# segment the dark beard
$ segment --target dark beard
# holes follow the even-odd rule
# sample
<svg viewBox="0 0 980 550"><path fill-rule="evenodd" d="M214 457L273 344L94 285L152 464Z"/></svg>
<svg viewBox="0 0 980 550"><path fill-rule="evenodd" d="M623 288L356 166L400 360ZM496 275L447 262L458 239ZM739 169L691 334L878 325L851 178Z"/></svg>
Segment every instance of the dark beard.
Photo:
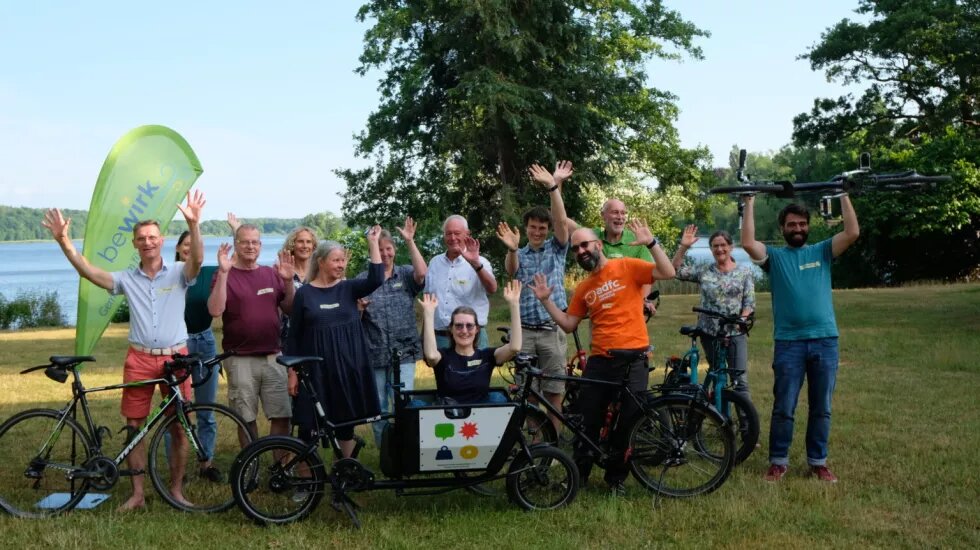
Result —
<svg viewBox="0 0 980 550"><path fill-rule="evenodd" d="M594 271L598 264L598 259L590 252L584 252L576 256L576 260L579 266L583 268L585 271L590 272Z"/></svg>
<svg viewBox="0 0 980 550"><path fill-rule="evenodd" d="M801 247L805 245L808 239L809 232L805 231L797 231L799 232L784 233L783 235L785 240L789 246L794 247Z"/></svg>

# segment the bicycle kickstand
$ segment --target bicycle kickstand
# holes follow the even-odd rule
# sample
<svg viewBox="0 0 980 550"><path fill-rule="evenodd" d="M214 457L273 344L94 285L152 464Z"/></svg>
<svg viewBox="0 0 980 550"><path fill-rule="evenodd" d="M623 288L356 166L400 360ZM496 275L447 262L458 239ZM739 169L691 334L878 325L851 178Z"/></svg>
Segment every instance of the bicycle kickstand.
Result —
<svg viewBox="0 0 980 550"><path fill-rule="evenodd" d="M341 489L334 489L331 505L337 511L346 513L355 527L360 530L361 526L357 513L360 508L347 494L345 490Z"/></svg>

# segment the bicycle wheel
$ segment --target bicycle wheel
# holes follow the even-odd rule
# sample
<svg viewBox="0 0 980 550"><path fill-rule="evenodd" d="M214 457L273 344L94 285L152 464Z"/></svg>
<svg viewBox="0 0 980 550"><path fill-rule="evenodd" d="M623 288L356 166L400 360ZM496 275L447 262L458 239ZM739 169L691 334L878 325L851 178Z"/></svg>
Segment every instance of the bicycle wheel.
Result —
<svg viewBox="0 0 980 550"><path fill-rule="evenodd" d="M150 444L148 455L148 473L155 489L165 502L181 511L209 513L228 510L234 503L231 488L223 476L219 478L216 474L227 474L241 449L240 436L248 443L252 440L245 422L231 409L222 405L210 403L189 405L185 413L191 433L181 428L185 441L184 447L175 458L168 443L173 437L166 437L173 428L181 426L178 415L174 414L166 418L155 431ZM207 457L211 448L211 465L217 471L202 472L198 452L194 449L196 443ZM180 472L183 498L179 499L174 493L174 476ZM208 443L213 440L213 447Z"/></svg>
<svg viewBox="0 0 980 550"><path fill-rule="evenodd" d="M77 422L70 417L62 418L61 412L49 409L33 409L16 414L0 426L0 508L11 515L27 518L47 517L70 510L76 506L89 489L88 479L70 479L70 474L84 468L93 447L89 437Z"/></svg>
<svg viewBox="0 0 980 550"><path fill-rule="evenodd" d="M296 438L277 436L260 439L247 446L237 457L231 471L231 485L235 501L246 516L260 524L286 524L303 519L315 509L323 496L327 477L323 463L315 447L311 450L309 445Z"/></svg>
<svg viewBox="0 0 980 550"><path fill-rule="evenodd" d="M531 461L524 453L520 453L511 463L507 478L507 491L511 501L527 510L548 510L562 507L573 501L579 488L579 478L578 471L572 459L560 449L547 445L539 445L530 448Z"/></svg>
<svg viewBox="0 0 980 550"><path fill-rule="evenodd" d="M724 483L734 466L734 437L723 417L712 409L688 397L678 396L667 396L650 401L631 429L629 443L630 468L635 478L648 489L669 497L690 497L712 492Z"/></svg>
<svg viewBox="0 0 980 550"><path fill-rule="evenodd" d="M558 439L553 425L545 412L537 407L529 405L525 411L525 419L522 427L525 440L529 446L539 444L556 444ZM489 481L465 487L468 491L485 496L502 496L506 491L506 482L504 477L500 479ZM464 478L472 474L465 472L457 472L455 477ZM520 451L520 447L515 445L512 454Z"/></svg>
<svg viewBox="0 0 980 550"><path fill-rule="evenodd" d="M735 457L735 465L740 464L754 452L760 433L759 417L756 409L749 398L743 394L724 388L722 395L722 407L721 414L730 422L734 432L736 448Z"/></svg>

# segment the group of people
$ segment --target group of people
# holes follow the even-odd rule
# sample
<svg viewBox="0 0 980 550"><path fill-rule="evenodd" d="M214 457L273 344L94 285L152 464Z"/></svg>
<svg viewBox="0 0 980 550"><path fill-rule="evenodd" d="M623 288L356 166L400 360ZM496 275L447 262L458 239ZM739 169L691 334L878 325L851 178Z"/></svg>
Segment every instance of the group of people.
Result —
<svg viewBox="0 0 980 550"><path fill-rule="evenodd" d="M491 348L486 330L490 299L499 286L491 262L484 257L463 216L450 215L442 225L445 252L426 262L414 241L416 226L410 217L397 229L409 253L410 264L395 265L396 240L377 225L366 231L369 267L354 278L345 277L350 254L336 241L319 241L313 229L301 226L289 234L274 266L258 265L262 242L259 229L228 214L235 243L220 245L215 266L205 268L199 224L205 197L195 190L180 208L189 229L178 240L176 261L168 266L161 257L163 237L156 221L142 221L133 226L133 243L141 261L136 268L110 273L92 265L72 246L69 223L56 208L46 212L44 223L80 275L114 294L126 294L130 309L129 347L123 369L125 381L157 377L170 354L192 352L212 357L217 352L210 319L223 318L223 348L237 353L225 361L229 402L257 437L258 402L270 422L270 434L287 434L294 423L302 439L314 437L315 417L310 396L300 388L295 374L274 361L279 354L319 356L323 361L309 378L334 423L377 416L390 410L392 395L391 364L398 360L406 392L414 388L415 364L420 359L433 368L439 396L460 403L492 402L506 398L489 390L493 369L523 351L537 355L543 372L563 374L567 349L565 336L588 317L591 325L591 352L583 377L621 382L629 364L608 354L609 349L649 349L644 312L656 312L647 298L654 281L675 278L699 283L703 307L748 317L756 309L752 273L732 258L733 239L722 230L708 238L714 263L685 265L684 256L697 240L697 227L687 226L672 260L642 220L629 220L625 203L609 198L601 208L603 227L580 227L566 216L562 188L574 172L571 163L563 160L552 172L536 164L529 169L530 178L548 194L550 207L533 207L521 218L527 242L521 247L520 229L501 221L495 233L507 250L503 265L510 279L502 293L510 312L510 343ZM777 220L788 246L778 248L755 240L752 197L746 197L741 245L769 273L772 287L775 345L773 367L775 379L767 480L778 481L786 473L798 394L807 379L810 411L806 439L807 462L820 480L837 481L826 465L831 403L838 360L837 333L830 291L830 263L859 237L857 218L846 195L841 198L844 230L826 241L807 246L809 212L800 205L787 205ZM604 385L583 385L578 399L588 437L597 437L612 394ZM129 426L139 426L149 413L152 388L125 388L121 408ZM735 386L748 394L746 335L732 333L729 364L742 371ZM569 298L564 286L567 251L587 274ZM613 461L604 478L614 492L621 492L627 474L624 461ZM143 476L133 476L133 494L121 509L143 507ZM563 383L545 380L540 389L548 400L560 407ZM583 481L591 474L592 458L583 444L574 454ZM646 367L631 368L630 387L640 392L648 386ZM213 422L201 417L199 431L205 450L213 449ZM214 401L218 378L195 389L195 400ZM355 450L353 427L337 433L345 457ZM142 470L147 459L141 442L129 457L131 469ZM200 477L220 483L223 474L208 462L200 464ZM189 444L176 425L168 444L176 451ZM181 499L184 464L171 479L173 496ZM718 335L717 321L703 316L698 322L709 334ZM422 335L416 326L415 302L422 304ZM625 434L613 435L614 449L625 450ZM701 343L713 363L711 336ZM374 436L380 442L384 422L374 422ZM180 389L189 399L190 379Z"/></svg>

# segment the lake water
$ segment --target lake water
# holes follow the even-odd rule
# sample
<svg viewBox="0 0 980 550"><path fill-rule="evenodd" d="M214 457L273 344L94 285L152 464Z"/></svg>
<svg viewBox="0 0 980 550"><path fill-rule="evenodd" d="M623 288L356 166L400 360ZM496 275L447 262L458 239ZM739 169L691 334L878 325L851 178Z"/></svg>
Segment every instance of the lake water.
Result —
<svg viewBox="0 0 980 550"><path fill-rule="evenodd" d="M77 315L77 309L79 276L66 259L57 244L53 240L49 241L14 243L0 242L0 294L10 301L20 293L31 292L57 292L59 302L68 323L74 326ZM260 264L271 265L275 262L277 253L284 241L285 236L264 236ZM219 245L224 242L231 243L231 237L205 237L205 265L215 265ZM165 238L163 256L168 261L174 258L177 236ZM82 250L82 240L75 240L75 247Z"/></svg>
<svg viewBox="0 0 980 550"><path fill-rule="evenodd" d="M77 317L77 297L79 276L64 257L58 245L53 241L17 243L0 242L0 294L9 300L24 292L56 292L68 324L74 325ZM260 264L272 265L284 240L285 236L264 236ZM215 265L218 247L223 242L231 242L230 237L205 237L205 265ZM696 246L688 251L688 256L699 262L713 262L708 246ZM744 265L752 265L747 253L742 248L735 248L732 254L737 262ZM163 257L168 260L174 257L175 237L169 237L165 240ZM74 245L81 251L82 241L77 239ZM754 271L760 276L762 271L753 265Z"/></svg>

